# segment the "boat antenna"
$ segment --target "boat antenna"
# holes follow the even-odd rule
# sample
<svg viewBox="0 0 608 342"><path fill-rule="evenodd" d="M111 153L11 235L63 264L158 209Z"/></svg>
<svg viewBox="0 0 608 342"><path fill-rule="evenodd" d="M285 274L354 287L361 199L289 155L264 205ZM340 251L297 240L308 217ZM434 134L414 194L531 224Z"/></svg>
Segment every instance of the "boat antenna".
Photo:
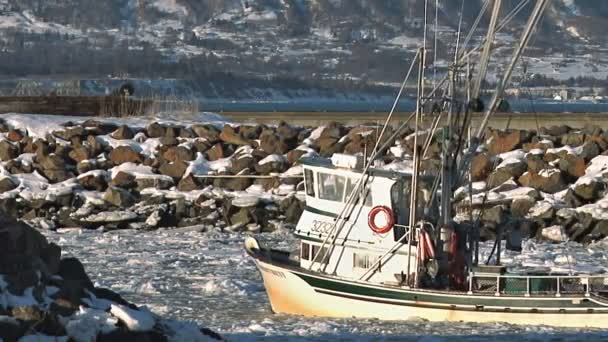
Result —
<svg viewBox="0 0 608 342"><path fill-rule="evenodd" d="M435 0L435 10L434 29L434 33L433 64L433 87L436 87L437 69L437 59L438 37L438 24L439 4L439 0Z"/></svg>

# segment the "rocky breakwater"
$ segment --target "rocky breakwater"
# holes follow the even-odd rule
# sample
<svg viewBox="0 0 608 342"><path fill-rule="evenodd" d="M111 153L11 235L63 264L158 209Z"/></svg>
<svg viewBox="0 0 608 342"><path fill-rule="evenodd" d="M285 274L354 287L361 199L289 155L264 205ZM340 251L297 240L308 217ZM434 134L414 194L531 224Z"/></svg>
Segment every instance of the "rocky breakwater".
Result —
<svg viewBox="0 0 608 342"><path fill-rule="evenodd" d="M140 307L128 302L118 294L103 288L96 288L86 273L82 264L75 258L61 258L61 248L55 244L49 243L39 231L21 222L8 218L0 211L0 340L7 342L14 341L75 341L79 342L98 341L204 341L222 340L219 335L205 328L201 328L193 323L183 322L162 318L151 312L144 306Z"/></svg>
<svg viewBox="0 0 608 342"><path fill-rule="evenodd" d="M481 223L482 237L486 239L494 239L497 232L512 233L528 238L534 237L555 242L574 241L586 243L602 239L608 235L608 133L595 126L590 126L578 131L566 126L558 126L533 131L511 130L506 131L490 130L486 133L487 141L473 161L471 172L473 183L470 191L468 185L457 190L456 197L460 221L468 223ZM472 217L468 210L471 200L474 209Z"/></svg>
<svg viewBox="0 0 608 342"><path fill-rule="evenodd" d="M49 124L35 126L36 116L3 115L0 121L0 207L37 227L52 229L64 227L154 229L165 227L198 226L205 230L246 231L272 231L277 227L296 223L304 207L301 191L302 171L298 161L303 156L331 157L334 153L369 154L378 139L379 128L373 125L349 127L334 123L321 127L297 127L283 122L275 126L225 123L190 123L116 119L70 121L74 118L53 117ZM480 225L482 239L493 239L500 232L556 241L571 240L584 243L601 239L608 235L608 132L594 126L577 129L561 126L530 130L489 130L471 165L472 187L464 186L456 190L454 203L460 223ZM410 169L414 141L412 130L405 130L380 159L378 167L396 170ZM420 167L424 174L437 175L440 169L441 140L436 136L432 138ZM418 142L423 143L429 131L424 129Z"/></svg>
<svg viewBox="0 0 608 342"><path fill-rule="evenodd" d="M377 129L373 127L347 128L336 123L318 128L295 127L285 123L274 126L259 125L195 123L186 125L175 122L166 123L117 120L86 120L74 122L72 118L53 117L50 127L33 127L36 117L10 115L0 119L0 206L12 216L26 220L38 227L53 229L65 227L155 229L162 227L200 226L204 229L217 229L233 231L268 231L282 225L296 223L304 207L303 199L298 195L296 187L302 182L302 171L297 161L303 156L319 155L330 157L334 152L361 153L373 146Z"/></svg>

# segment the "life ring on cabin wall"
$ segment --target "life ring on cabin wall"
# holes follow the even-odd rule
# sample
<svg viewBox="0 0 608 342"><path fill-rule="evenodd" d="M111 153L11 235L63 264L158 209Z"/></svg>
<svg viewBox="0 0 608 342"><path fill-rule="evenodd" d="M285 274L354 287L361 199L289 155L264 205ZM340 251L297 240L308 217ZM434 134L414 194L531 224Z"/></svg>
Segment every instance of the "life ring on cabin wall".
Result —
<svg viewBox="0 0 608 342"><path fill-rule="evenodd" d="M377 206L372 208L368 216L368 225L372 231L378 234L384 234L390 231L393 227L395 223L394 214L390 208L386 206ZM376 219L379 214L383 214L385 216L386 222L380 225L376 223Z"/></svg>

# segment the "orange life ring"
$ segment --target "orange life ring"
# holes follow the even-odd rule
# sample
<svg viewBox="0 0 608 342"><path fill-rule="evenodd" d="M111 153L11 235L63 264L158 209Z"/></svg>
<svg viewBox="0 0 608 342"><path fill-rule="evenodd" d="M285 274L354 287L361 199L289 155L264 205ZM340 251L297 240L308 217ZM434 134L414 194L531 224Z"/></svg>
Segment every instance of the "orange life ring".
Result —
<svg viewBox="0 0 608 342"><path fill-rule="evenodd" d="M384 234L388 232L393 228L395 222L394 215L392 210L386 206L376 206L369 212L368 219L368 225L372 231L378 234ZM386 224L382 225L383 226L378 226L375 221L376 216L381 213L382 213L386 216L387 220Z"/></svg>

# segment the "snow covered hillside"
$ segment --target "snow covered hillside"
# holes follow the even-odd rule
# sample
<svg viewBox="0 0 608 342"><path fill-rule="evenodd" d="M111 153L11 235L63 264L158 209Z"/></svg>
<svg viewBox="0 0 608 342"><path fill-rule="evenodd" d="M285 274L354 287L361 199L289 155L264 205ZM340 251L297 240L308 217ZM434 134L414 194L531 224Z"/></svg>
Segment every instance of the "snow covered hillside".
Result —
<svg viewBox="0 0 608 342"><path fill-rule="evenodd" d="M131 74L152 76L193 77L218 72L229 73L236 76L286 77L310 80L337 79L370 82L397 82L399 78L395 70L403 70L407 60L421 41L424 6L424 1L416 0L387 1L383 0L354 1L324 0L137 0L124 1L66 0L49 1L27 0L1 0L0 5L0 44L6 54L0 58L0 71L10 75L56 75L93 74L97 76ZM552 2L530 53L535 56L551 55L557 59L551 68L534 69L532 62L531 72L550 75L562 67L575 65L602 68L607 64L603 24L608 14L608 6L605 1L560 0ZM438 56L444 66L454 44L460 2L442 0L438 9ZM498 37L498 61L510 52L500 47L518 35L532 6L528 6ZM465 31L471 26L481 6L482 0L466 1L465 12ZM503 16L516 5L516 1L506 1ZM473 45L485 34L481 28L474 36ZM435 11L431 0L430 17L434 17Z"/></svg>

